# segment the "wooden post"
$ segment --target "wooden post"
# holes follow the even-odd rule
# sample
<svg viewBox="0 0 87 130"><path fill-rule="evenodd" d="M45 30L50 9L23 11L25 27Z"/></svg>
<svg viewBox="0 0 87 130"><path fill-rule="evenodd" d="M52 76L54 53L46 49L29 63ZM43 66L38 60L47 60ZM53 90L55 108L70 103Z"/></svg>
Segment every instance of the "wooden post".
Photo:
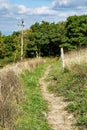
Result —
<svg viewBox="0 0 87 130"><path fill-rule="evenodd" d="M62 65L63 71L65 67L64 58L64 51L62 47L61 49L61 53Z"/></svg>
<svg viewBox="0 0 87 130"><path fill-rule="evenodd" d="M38 52L36 50L36 58L40 57L38 56Z"/></svg>

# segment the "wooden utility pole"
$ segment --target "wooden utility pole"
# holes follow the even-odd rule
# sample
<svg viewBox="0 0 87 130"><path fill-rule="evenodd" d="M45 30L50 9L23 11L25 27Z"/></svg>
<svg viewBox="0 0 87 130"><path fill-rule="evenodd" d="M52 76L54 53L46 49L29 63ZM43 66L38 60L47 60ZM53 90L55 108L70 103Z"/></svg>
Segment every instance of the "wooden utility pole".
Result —
<svg viewBox="0 0 87 130"><path fill-rule="evenodd" d="M23 58L23 45L24 47L23 38L23 32L24 24L24 20L22 20L21 23L22 30L21 31L21 61Z"/></svg>
<svg viewBox="0 0 87 130"><path fill-rule="evenodd" d="M63 71L65 67L64 58L64 51L62 47L61 49L61 53L62 65Z"/></svg>

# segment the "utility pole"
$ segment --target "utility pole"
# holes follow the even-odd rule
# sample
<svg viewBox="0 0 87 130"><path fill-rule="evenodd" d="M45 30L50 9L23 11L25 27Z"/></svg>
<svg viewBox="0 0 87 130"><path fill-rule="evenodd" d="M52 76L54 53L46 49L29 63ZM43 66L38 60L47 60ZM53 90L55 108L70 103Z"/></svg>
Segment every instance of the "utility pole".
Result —
<svg viewBox="0 0 87 130"><path fill-rule="evenodd" d="M24 43L23 38L23 32L24 24L24 20L22 18L21 25L22 28L21 33L21 61L23 58L23 48L24 44L23 41Z"/></svg>

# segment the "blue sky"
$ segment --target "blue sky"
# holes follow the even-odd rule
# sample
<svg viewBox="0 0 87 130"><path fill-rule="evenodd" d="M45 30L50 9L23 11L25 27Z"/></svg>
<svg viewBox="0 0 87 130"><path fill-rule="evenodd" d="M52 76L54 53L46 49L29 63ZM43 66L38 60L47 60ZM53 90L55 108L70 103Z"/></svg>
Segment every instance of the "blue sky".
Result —
<svg viewBox="0 0 87 130"><path fill-rule="evenodd" d="M78 15L87 14L87 0L54 0L0 0L0 31L1 31L3 35L8 35L12 33L14 31L18 31L22 28L21 27L17 25L20 25L21 19L24 19L25 23L25 29L30 27L30 26L36 22L41 22L42 20L50 22L57 22L61 21L66 20L67 17L73 15Z"/></svg>

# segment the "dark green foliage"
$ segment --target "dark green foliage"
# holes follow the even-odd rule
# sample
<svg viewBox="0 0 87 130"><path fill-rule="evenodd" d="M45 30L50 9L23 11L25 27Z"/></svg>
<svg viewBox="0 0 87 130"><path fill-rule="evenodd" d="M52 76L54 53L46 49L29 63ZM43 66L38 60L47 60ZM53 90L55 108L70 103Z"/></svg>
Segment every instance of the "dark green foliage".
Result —
<svg viewBox="0 0 87 130"><path fill-rule="evenodd" d="M71 50L83 47L87 47L87 15L75 16L77 15L68 17L66 21L65 22L53 23L42 21L42 23L36 23L30 27L30 29L25 30L24 33L24 53L23 57L27 58L31 57L48 56L60 56L60 47L63 47L65 52L67 51L71 51ZM4 59L6 57L13 59L13 61L19 60L20 59L21 45L21 32L13 32L13 34L9 36L2 36L1 31L0 34L0 59Z"/></svg>
<svg viewBox="0 0 87 130"><path fill-rule="evenodd" d="M51 24L47 22L42 21L42 22L41 24L37 23L35 25L31 26L32 33L29 35L30 42L33 48L32 47L32 52L34 49L35 53L37 50L38 56L42 55L40 56L52 56L52 55L54 56L59 54L60 53L59 48L59 44L61 43L61 39L60 36L62 35L61 33L59 37L60 30L59 28L59 24L57 24L51 23ZM64 30L64 29L62 26L63 30ZM28 52L30 50L29 48Z"/></svg>
<svg viewBox="0 0 87 130"><path fill-rule="evenodd" d="M71 16L67 18L66 26L67 32L66 36L69 38L69 41L71 45L78 47L79 45L79 47L82 46L87 45L87 41L86 43L87 39L87 15L78 16L74 15L76 16Z"/></svg>
<svg viewBox="0 0 87 130"><path fill-rule="evenodd" d="M3 38L4 50L4 57L11 57L13 53L14 49L14 44L13 37L11 36L6 36Z"/></svg>

